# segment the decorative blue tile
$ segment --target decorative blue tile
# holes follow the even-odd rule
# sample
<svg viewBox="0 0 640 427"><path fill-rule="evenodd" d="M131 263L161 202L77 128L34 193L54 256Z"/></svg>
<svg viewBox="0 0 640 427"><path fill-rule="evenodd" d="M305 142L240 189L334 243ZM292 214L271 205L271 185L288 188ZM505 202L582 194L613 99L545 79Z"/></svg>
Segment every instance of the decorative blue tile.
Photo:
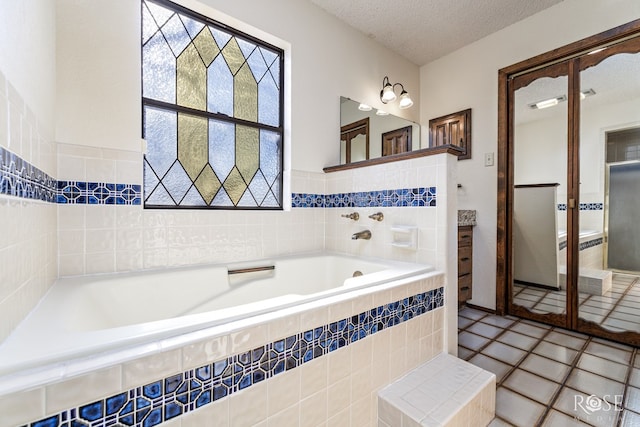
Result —
<svg viewBox="0 0 640 427"><path fill-rule="evenodd" d="M87 421L95 421L100 419L104 417L104 407L102 401L98 401L81 407L79 409L79 414L81 418Z"/></svg>
<svg viewBox="0 0 640 427"><path fill-rule="evenodd" d="M136 184L92 183L74 181L56 180L39 169L0 146L0 194L35 200L45 201L50 203L69 204L98 204L141 205L141 186Z"/></svg>
<svg viewBox="0 0 640 427"><path fill-rule="evenodd" d="M41 420L31 424L31 427L58 427L59 425L59 417L57 414L56 416Z"/></svg>
<svg viewBox="0 0 640 427"><path fill-rule="evenodd" d="M340 193L325 195L309 195L305 193L292 193L292 207L297 208L309 208L318 207L333 208L356 207L409 207L436 206L436 187L430 187L428 188L398 189L389 189L365 192L345 193Z"/></svg>

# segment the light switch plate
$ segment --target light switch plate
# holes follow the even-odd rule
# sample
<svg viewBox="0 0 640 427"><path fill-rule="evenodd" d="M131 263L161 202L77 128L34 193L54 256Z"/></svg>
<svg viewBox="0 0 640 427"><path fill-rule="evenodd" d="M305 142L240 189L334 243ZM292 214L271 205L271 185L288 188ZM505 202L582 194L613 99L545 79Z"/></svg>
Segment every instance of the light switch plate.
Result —
<svg viewBox="0 0 640 427"><path fill-rule="evenodd" d="M490 153L485 153L484 156L484 166L486 167L495 165L494 164L494 153L492 152Z"/></svg>

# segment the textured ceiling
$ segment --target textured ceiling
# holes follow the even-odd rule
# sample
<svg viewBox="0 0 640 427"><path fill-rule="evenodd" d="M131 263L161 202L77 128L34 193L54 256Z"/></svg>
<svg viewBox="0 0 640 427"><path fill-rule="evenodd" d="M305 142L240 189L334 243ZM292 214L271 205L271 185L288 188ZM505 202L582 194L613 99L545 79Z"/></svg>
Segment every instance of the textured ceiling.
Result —
<svg viewBox="0 0 640 427"><path fill-rule="evenodd" d="M398 53L417 65L423 65L558 3L563 0L309 0L381 44Z"/></svg>

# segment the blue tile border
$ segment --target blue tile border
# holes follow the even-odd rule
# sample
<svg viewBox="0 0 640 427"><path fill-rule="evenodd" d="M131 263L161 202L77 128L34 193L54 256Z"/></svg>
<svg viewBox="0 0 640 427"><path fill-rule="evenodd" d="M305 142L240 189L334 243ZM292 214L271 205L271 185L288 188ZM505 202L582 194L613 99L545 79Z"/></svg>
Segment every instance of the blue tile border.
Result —
<svg viewBox="0 0 640 427"><path fill-rule="evenodd" d="M583 211L594 210L603 210L604 208L604 204L602 203L580 203L579 206L579 210ZM562 211L566 211L567 209L567 205L563 203L562 204L558 204L558 210Z"/></svg>
<svg viewBox="0 0 640 427"><path fill-rule="evenodd" d="M142 185L130 184L57 180L10 151L0 147L0 194L60 204L121 205L142 205ZM292 208L392 207L436 207L436 187L419 187L415 188L329 194L292 193Z"/></svg>
<svg viewBox="0 0 640 427"><path fill-rule="evenodd" d="M324 208L369 207L436 207L436 187L420 187L418 188L387 190L383 190L363 192L339 193L326 195L301 193L292 193L292 207L297 208Z"/></svg>
<svg viewBox="0 0 640 427"><path fill-rule="evenodd" d="M39 200L51 203L70 204L130 205L141 205L141 185L131 184L102 183L73 181L58 181L12 152L0 147L0 194L35 200Z"/></svg>
<svg viewBox="0 0 640 427"><path fill-rule="evenodd" d="M302 365L378 332L444 306L444 288L440 287L393 302L379 306L347 318L311 329L217 361L212 363L155 381L88 404L66 410L50 417L27 424L22 427L136 426L151 427L172 419Z"/></svg>
<svg viewBox="0 0 640 427"><path fill-rule="evenodd" d="M579 251L583 251L583 250L603 244L604 241L603 238L597 238L595 239L579 243ZM567 246L567 242L566 240L559 242L559 250L565 249Z"/></svg>
<svg viewBox="0 0 640 427"><path fill-rule="evenodd" d="M4 194L12 196L55 203L57 187L56 180L41 170L27 162L18 156L5 149L0 146L0 194Z"/></svg>
<svg viewBox="0 0 640 427"><path fill-rule="evenodd" d="M115 205L141 205L141 186L132 184L121 184L105 183L70 181L57 181L57 203L66 204L100 204Z"/></svg>

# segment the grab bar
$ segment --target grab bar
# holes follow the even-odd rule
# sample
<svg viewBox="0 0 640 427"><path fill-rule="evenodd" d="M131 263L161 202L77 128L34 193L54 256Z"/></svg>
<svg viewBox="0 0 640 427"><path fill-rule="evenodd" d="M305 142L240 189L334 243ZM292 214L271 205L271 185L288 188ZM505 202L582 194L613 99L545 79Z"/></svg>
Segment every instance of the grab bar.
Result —
<svg viewBox="0 0 640 427"><path fill-rule="evenodd" d="M256 272L274 270L275 266L271 265L273 266L252 267L248 268L242 268L238 269L228 270L228 275L239 274Z"/></svg>

